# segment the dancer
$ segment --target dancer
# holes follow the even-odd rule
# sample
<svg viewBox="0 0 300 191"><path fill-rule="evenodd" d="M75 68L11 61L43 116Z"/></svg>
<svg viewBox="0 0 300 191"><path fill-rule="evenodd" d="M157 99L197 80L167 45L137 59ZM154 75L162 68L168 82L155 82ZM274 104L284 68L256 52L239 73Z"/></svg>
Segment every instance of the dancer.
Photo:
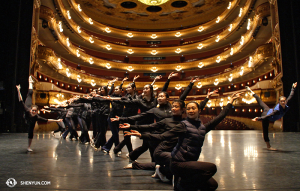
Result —
<svg viewBox="0 0 300 191"><path fill-rule="evenodd" d="M112 103L112 107L109 116L108 121L112 134L111 138L109 139L101 149L104 153L108 154L113 144L116 146L119 144L119 122L117 121L112 121L109 119L117 115L122 115L124 106L122 105L124 104L120 104L113 102ZM125 77L120 85L115 87L114 92L112 95L112 97L122 97L122 88L124 81L128 79L129 78ZM109 100L105 100L106 102Z"/></svg>
<svg viewBox="0 0 300 191"><path fill-rule="evenodd" d="M156 165L156 169L155 174L151 177L158 177L164 182L168 182L172 179L172 174L169 169L169 167L171 156L171 152L177 143L178 137L174 135L172 131L169 131L182 121L182 115L184 112L185 104L183 99L173 100L172 107L172 114L171 118L166 118L156 123L148 125L130 125L125 123L120 125L120 128L130 128L138 131L129 132L125 135L132 135L140 137L142 139L153 141L157 141L159 143L156 147L154 151L153 155ZM202 111L208 101L210 96L218 92L218 90L211 92L209 91L206 98L200 103L200 110ZM129 164L126 168L141 169L145 169L143 163L133 162L131 166ZM152 133L145 133L145 131L152 131ZM139 133L142 132L142 134Z"/></svg>
<svg viewBox="0 0 300 191"><path fill-rule="evenodd" d="M171 170L174 175L174 190L189 191L195 191L199 189L208 190L216 190L218 186L217 182L211 177L216 173L216 165L212 163L198 161L206 134L211 130L213 130L225 117L228 113L232 106L233 101L241 95L237 93L232 95L227 105L217 117L209 122L203 125L199 119L200 107L198 103L194 101L189 102L186 107L187 116L187 120L183 121L174 127L169 131L157 136L141 135L137 131L132 131L131 135L135 135L146 138L153 138L157 137L157 138L166 140L171 139L175 137L179 137L177 144L173 150L171 154Z"/></svg>
<svg viewBox="0 0 300 191"><path fill-rule="evenodd" d="M256 117L251 120L253 121L262 121L263 133L264 140L267 146L268 151L269 150L276 150L275 148L271 147L270 142L268 135L269 120L273 122L283 117L283 116L289 109L288 103L294 95L294 90L297 86L297 82L293 83L291 91L289 96L287 99L284 95L279 97L279 102L274 108L270 108L260 99L258 95L257 95L251 90L249 86L246 86L246 88L256 100L263 110L261 117Z"/></svg>
<svg viewBox="0 0 300 191"><path fill-rule="evenodd" d="M29 86L28 93L24 104L22 97L22 96L20 92L21 86L19 85L16 86L18 93L19 102L22 104L25 111L25 117L26 123L28 127L28 146L27 150L28 152L32 152L31 146L33 137L33 133L35 125L35 123L38 121L51 122L62 122L62 119L54 120L56 119L48 119L41 117L37 114L38 112L38 106L36 105L32 105L33 85L34 82L31 76L29 78Z"/></svg>
<svg viewBox="0 0 300 191"><path fill-rule="evenodd" d="M124 106L131 105L136 105L142 111L140 112L145 112L152 108L157 106L158 102L157 98L154 97L153 90L153 86L150 84L148 84L144 86L143 92L143 96L141 99L125 100L121 100L121 98L107 98L113 100L113 102L122 103L126 105ZM149 145L148 141L143 141L142 146L139 147L132 151L129 155L129 163L130 163L138 158L141 154L145 152L149 149ZM162 90L164 93L167 89L171 78L178 75L179 74L171 72ZM153 118L144 118L143 120L137 121L137 124L150 124L154 122ZM151 149L149 153L152 153ZM153 156L152 154L151 157Z"/></svg>
<svg viewBox="0 0 300 191"><path fill-rule="evenodd" d="M126 145L128 152L128 154L125 155L129 157L129 153L134 149L132 149L131 137L129 136L124 136L124 139L114 148L114 152L118 157L119 155L120 157L122 148ZM127 88L126 89L127 93L125 96L125 98L129 100L138 99L136 92L135 80L139 78L139 75L138 75L136 76L135 76L132 83L128 84ZM127 105L124 109L122 115L122 117L127 117L135 115L138 113L138 107L134 105ZM133 122L129 124L135 124L135 122ZM122 123L122 121L119 122Z"/></svg>

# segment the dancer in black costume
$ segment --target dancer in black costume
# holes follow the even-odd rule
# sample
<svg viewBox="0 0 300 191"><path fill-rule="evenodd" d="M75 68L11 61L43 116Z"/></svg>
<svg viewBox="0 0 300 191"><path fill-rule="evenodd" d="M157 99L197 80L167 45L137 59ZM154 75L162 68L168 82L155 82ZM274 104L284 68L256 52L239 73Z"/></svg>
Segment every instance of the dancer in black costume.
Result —
<svg viewBox="0 0 300 191"><path fill-rule="evenodd" d="M35 125L37 121L52 122L60 122L63 120L61 119L56 120L54 119L47 119L42 117L38 115L38 106L34 105L32 105L33 85L33 81L34 82L31 76L29 78L29 86L28 93L24 104L22 97L22 96L20 92L21 86L19 85L16 86L18 93L19 102L22 104L25 111L25 117L26 123L28 127L28 146L27 150L28 152L32 152L31 146L33 137L33 133Z"/></svg>
<svg viewBox="0 0 300 191"><path fill-rule="evenodd" d="M284 96L280 96L279 101L279 102L274 108L270 108L261 100L259 96L254 93L250 88L251 87L246 86L246 88L256 100L263 110L261 117L256 117L251 120L253 121L262 121L263 133L264 140L267 146L268 151L269 150L276 150L276 149L271 147L270 142L268 135L269 120L273 122L283 117L285 114L289 109L288 103L294 95L294 90L297 86L297 82L296 82L294 83L293 83L291 91L289 97L287 98Z"/></svg>
<svg viewBox="0 0 300 191"><path fill-rule="evenodd" d="M136 133L142 132L142 139L144 139L158 142L159 143L156 147L153 154L154 159L156 163L156 173L151 177L159 177L162 181L167 182L173 177L169 169L169 165L171 157L171 152L176 145L178 137L172 137L171 139L165 140L160 136L171 129L176 125L182 120L182 115L185 104L184 103L184 99L180 99L178 100L174 100L172 104L172 115L170 118L166 118L156 123L148 125L137 125L133 126L125 123L125 124L120 125L120 128L126 128L131 127L131 129L138 130L139 132L136 131ZM219 90L216 90L212 92L209 91L206 98L200 103L200 110L202 111L209 99L212 94L216 94ZM143 163L133 162L131 166L128 165L127 168L140 169L145 169ZM145 131L150 131L153 133L145 133ZM128 131L126 135L131 135ZM136 134L133 135L137 136ZM188 88L187 89L189 92Z"/></svg>

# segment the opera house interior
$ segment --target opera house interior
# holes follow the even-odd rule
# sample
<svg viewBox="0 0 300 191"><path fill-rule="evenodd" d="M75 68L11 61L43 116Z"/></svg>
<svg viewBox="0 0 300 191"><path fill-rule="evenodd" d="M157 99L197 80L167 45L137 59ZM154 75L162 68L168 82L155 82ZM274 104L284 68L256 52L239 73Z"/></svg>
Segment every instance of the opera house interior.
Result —
<svg viewBox="0 0 300 191"><path fill-rule="evenodd" d="M260 0L13 0L4 2L1 21L5 24L2 28L1 53L2 58L0 82L0 116L1 124L0 133L1 189L9 189L8 178L14 178L17 182L14 188L24 190L173 190L172 184L151 177L154 171L123 169L128 163L127 148L123 147L121 156L117 156L112 152L104 153L88 145L54 136L50 133L58 128L58 124L41 122L35 125L33 141L33 152L26 152L28 130L24 120L22 107L19 102L16 85L20 84L24 99L28 90L28 76L34 80L32 103L40 108L45 106L61 104L75 95L82 97L103 86L107 86L108 90L121 84L125 78L122 95L126 95L126 88L135 78L136 94L142 96L144 87L160 76L153 86L153 93L156 98L172 72L177 74L170 80L167 92L170 105L181 96L192 80L198 78L184 100L186 104L192 101L199 103L205 100L209 92L218 92L212 94L200 114L200 120L205 124L219 115L230 101L231 95L237 92L243 92L233 103L229 113L206 137L199 160L216 164L218 170L214 177L218 184L218 190L296 190L300 190L299 157L300 107L299 87L295 88L294 96L288 103L289 111L277 121L269 121L269 136L276 151L267 150L262 136L263 132L262 122L252 120L265 112L246 87L250 88L269 108L273 108L283 96L288 97L294 82L299 82L300 74L299 39L300 29L299 1ZM151 157L147 151L136 160L139 162L151 162ZM143 142L137 137L131 136L133 148L140 146ZM55 119L56 114L39 111L41 117ZM47 185L30 184L26 181L52 182ZM92 138L93 126L90 122L88 129ZM106 135L108 140L112 133L109 127ZM120 141L124 139L123 132L119 131ZM81 130L79 126L75 127L79 134Z"/></svg>

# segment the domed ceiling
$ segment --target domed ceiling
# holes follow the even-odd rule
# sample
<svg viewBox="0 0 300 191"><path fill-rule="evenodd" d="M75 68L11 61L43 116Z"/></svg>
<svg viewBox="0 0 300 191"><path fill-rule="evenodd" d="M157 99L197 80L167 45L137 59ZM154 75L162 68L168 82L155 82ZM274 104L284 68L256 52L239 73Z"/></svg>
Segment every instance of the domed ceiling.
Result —
<svg viewBox="0 0 300 191"><path fill-rule="evenodd" d="M76 0L76 2L80 4L83 11L94 20L109 26L112 26L118 28L142 31L154 31L175 30L190 27L204 23L216 18L227 8L229 0L192 0L186 1L170 0L163 4L156 6L149 6L137 0Z"/></svg>

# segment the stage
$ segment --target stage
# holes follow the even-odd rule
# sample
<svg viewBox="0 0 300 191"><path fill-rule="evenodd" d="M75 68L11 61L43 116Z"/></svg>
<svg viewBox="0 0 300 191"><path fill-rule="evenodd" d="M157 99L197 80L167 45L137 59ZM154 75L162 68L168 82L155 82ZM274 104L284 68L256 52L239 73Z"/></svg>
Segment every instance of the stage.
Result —
<svg viewBox="0 0 300 191"><path fill-rule="evenodd" d="M85 145L81 144L77 141L64 140L59 137L59 132L54 138L50 133L40 134L35 134L32 145L33 153L27 153L27 133L17 133L15 134L0 134L0 146L1 150L0 157L1 172L0 181L0 190L120 190L172 190L171 184L164 183L156 179L151 178L152 171L124 169L122 168L128 164L128 159L126 158L127 148L123 148L121 157L116 157L111 150L109 156L100 151L96 151L89 145ZM201 155L199 161L211 162L217 165L218 171L214 177L219 184L218 190L233 191L256 190L281 191L300 190L300 133L277 132L269 134L271 145L279 151L268 151L262 137L262 132L253 130L243 131L213 131L207 134ZM145 152L138 160L138 162L150 162L149 152ZM17 183L13 188L8 187L6 183L9 178L15 179ZM142 141L138 138L132 138L133 149L140 145ZM108 131L107 135L108 139L112 135ZM120 133L120 140L124 139Z"/></svg>

